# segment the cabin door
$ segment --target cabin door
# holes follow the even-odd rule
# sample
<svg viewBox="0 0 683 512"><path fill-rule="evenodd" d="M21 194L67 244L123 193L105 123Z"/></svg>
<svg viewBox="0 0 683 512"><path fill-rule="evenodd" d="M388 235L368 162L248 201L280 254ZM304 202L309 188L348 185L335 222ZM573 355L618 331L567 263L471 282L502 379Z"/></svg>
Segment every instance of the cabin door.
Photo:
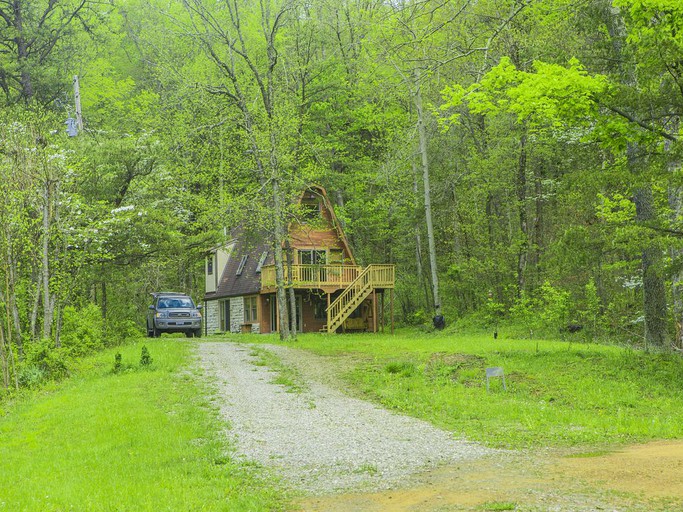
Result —
<svg viewBox="0 0 683 512"><path fill-rule="evenodd" d="M220 330L223 332L230 332L231 328L230 315L230 300L225 300L220 303Z"/></svg>

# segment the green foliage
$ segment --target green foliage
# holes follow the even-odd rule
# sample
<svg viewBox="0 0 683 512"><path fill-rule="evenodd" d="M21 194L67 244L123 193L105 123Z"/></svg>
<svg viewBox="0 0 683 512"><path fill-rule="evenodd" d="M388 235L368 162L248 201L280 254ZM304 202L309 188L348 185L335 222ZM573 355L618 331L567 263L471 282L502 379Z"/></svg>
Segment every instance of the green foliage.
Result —
<svg viewBox="0 0 683 512"><path fill-rule="evenodd" d="M148 348L144 345L143 345L141 350L140 365L143 367L149 367L152 363L153 361L149 352Z"/></svg>
<svg viewBox="0 0 683 512"><path fill-rule="evenodd" d="M79 309L72 306L65 307L63 314L61 342L63 347L67 350L70 355L76 357L92 353L103 348L105 344L104 339L104 324L100 308L94 304L89 304Z"/></svg>
<svg viewBox="0 0 683 512"><path fill-rule="evenodd" d="M606 91L607 81L605 76L591 76L576 58L570 59L568 67L537 61L533 63L534 73L517 70L508 57L503 57L498 65L494 67L476 84L466 92L457 86L444 89L443 93L444 103L442 109L455 108L466 98L470 109L473 113L491 115L503 112L509 112L515 115L518 122L529 122L531 127L561 129L591 122L597 114L596 96Z"/></svg>
<svg viewBox="0 0 683 512"><path fill-rule="evenodd" d="M298 394L307 390L308 386L306 382L298 371L291 366L284 364L278 356L272 352L268 350L257 347L252 348L251 355L256 358L255 364L258 366L266 366L275 373L273 383L281 385L289 392Z"/></svg>
<svg viewBox="0 0 683 512"><path fill-rule="evenodd" d="M47 339L42 339L29 345L26 350L25 358L18 370L19 382L21 386L29 388L35 388L39 387L48 381L57 381L69 376L69 368L71 361L69 354L66 350L56 348L53 340Z"/></svg>
<svg viewBox="0 0 683 512"><path fill-rule="evenodd" d="M578 345L546 340L522 340L505 335L494 341L490 336L470 335L421 334L407 329L392 336L347 335L330 338L312 334L301 336L297 347L325 355L332 362L336 356L355 363L346 373L346 379L353 389L389 408L419 417L466 437L499 447L572 446L616 445L649 440L683 437L683 398L674 383L683 380L683 365L677 355L660 354L654 355L628 348L590 344ZM486 391L484 368L493 366L504 367L508 390L492 393Z"/></svg>
<svg viewBox="0 0 683 512"><path fill-rule="evenodd" d="M285 510L287 493L277 488L261 470L238 460L233 446L226 443L223 425L203 397L208 392L198 375L185 369L191 358L191 344L155 341L155 365L147 371L111 375L111 362L115 353L112 349L84 359L75 373L78 377L53 387L49 394L32 394L9 405L0 417L0 457L4 462L0 470L3 506L10 510L42 511L84 508L89 510L152 511L162 507L175 510L199 509L212 511ZM141 352L138 344L118 349L124 360L133 360ZM19 477L23 485L12 485Z"/></svg>
<svg viewBox="0 0 683 512"><path fill-rule="evenodd" d="M570 303L569 293L553 286L546 280L532 298L525 293L510 307L510 317L513 323L521 324L525 326L530 337L539 336L557 336L560 331L567 323Z"/></svg>
<svg viewBox="0 0 683 512"><path fill-rule="evenodd" d="M117 373L121 372L123 366L122 365L122 357L121 353L117 352L115 355L114 359L113 372Z"/></svg>

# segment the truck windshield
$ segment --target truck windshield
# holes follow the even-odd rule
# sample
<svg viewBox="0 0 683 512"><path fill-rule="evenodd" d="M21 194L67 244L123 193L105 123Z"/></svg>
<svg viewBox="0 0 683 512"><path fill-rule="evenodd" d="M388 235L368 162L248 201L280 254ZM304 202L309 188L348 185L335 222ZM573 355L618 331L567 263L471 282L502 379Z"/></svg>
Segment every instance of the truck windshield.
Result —
<svg viewBox="0 0 683 512"><path fill-rule="evenodd" d="M176 297L170 298L160 298L156 307L160 309L171 308L193 308L194 305L191 299L187 297Z"/></svg>

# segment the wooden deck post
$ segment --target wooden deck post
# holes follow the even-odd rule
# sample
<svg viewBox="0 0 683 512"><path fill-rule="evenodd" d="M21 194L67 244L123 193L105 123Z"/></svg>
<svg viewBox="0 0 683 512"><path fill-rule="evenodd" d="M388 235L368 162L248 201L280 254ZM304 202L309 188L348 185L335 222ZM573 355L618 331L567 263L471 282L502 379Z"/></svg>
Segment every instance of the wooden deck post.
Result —
<svg viewBox="0 0 683 512"><path fill-rule="evenodd" d="M279 332L280 328L279 321L280 316L279 313L279 303L277 297L277 293L274 298L274 306L276 309L276 328L274 332Z"/></svg>
<svg viewBox="0 0 683 512"><path fill-rule="evenodd" d="M381 328L381 332L384 333L385 323L384 312L384 308L385 304L384 303L384 289L381 294L381 305L380 309L381 315L381 323L380 321Z"/></svg>
<svg viewBox="0 0 683 512"><path fill-rule="evenodd" d="M377 289L373 288L372 297L373 297L372 301L373 307L373 333L377 333L377 301L376 290Z"/></svg>

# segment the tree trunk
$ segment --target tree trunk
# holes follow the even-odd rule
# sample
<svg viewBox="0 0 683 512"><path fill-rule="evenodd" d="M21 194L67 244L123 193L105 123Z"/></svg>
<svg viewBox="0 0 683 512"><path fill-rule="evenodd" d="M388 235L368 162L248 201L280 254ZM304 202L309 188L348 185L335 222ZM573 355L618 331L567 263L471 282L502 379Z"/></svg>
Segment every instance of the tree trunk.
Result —
<svg viewBox="0 0 683 512"><path fill-rule="evenodd" d="M672 274L672 290L673 312L675 323L675 337L672 344L679 350L683 349L683 269ZM683 219L683 188L679 186L671 186L669 189L669 205L672 212L672 216L671 220L674 225L680 224ZM673 262L680 262L683 257L683 250L672 248L670 250L670 256ZM673 176L681 167L680 161L671 161L668 165L669 174ZM665 146L665 150L669 153L671 144L668 140ZM678 127L678 120L675 125Z"/></svg>
<svg viewBox="0 0 683 512"><path fill-rule="evenodd" d="M421 228L416 218L415 225L416 260L416 274L419 288L420 287L424 289L425 306L431 303L430 293L428 283L425 278L423 264L422 244L421 233ZM416 214L419 207L419 202L418 195L419 191L418 180L418 172L416 164L413 161L413 189L415 200Z"/></svg>
<svg viewBox="0 0 683 512"><path fill-rule="evenodd" d="M290 330L287 303L287 298L285 290L285 283L283 254L284 232L280 191L278 180L273 178L271 187L273 206L275 240L274 241L274 255L276 275L276 289L277 302L279 306L278 312L280 327L280 339L287 342L291 337Z"/></svg>
<svg viewBox="0 0 683 512"><path fill-rule="evenodd" d="M35 284L35 295L34 297L30 320L30 333L32 341L37 339L37 327L38 315L40 304L40 299L42 291L42 271L38 272L38 276L37 280Z"/></svg>
<svg viewBox="0 0 683 512"><path fill-rule="evenodd" d="M651 245L644 248L641 252L643 280L643 302L645 325L645 340L648 345L654 345L660 348L668 347L666 290L661 273L663 260L661 251L658 247ZM636 220L641 223L653 221L656 217L655 208L650 184L645 184L634 192L634 201L636 208Z"/></svg>
<svg viewBox="0 0 683 512"><path fill-rule="evenodd" d="M290 329L291 337L296 339L297 331L297 322L296 299L293 283L293 252L287 237L285 240L285 244L287 263L287 282L289 306Z"/></svg>
<svg viewBox="0 0 683 512"><path fill-rule="evenodd" d="M3 386L5 389L9 388L10 382L9 363L8 358L8 354L6 348L6 343L3 326L0 321L0 363L2 367L3 382Z"/></svg>
<svg viewBox="0 0 683 512"><path fill-rule="evenodd" d="M520 139L520 151L516 181L516 195L518 207L518 212L520 235L520 245L518 250L517 273L517 285L518 297L521 297L526 285L525 276L527 264L528 250L528 226L526 197L527 191L527 181L526 177L527 167L527 154L526 145L527 137L525 127Z"/></svg>
<svg viewBox="0 0 683 512"><path fill-rule="evenodd" d="M13 253L9 236L6 243L8 243L7 280L6 287L7 285L8 304L11 313L14 326L14 339L16 342L20 358L23 359L24 351L21 323L16 294L17 270L17 265ZM11 337L9 342L12 342Z"/></svg>
<svg viewBox="0 0 683 512"><path fill-rule="evenodd" d="M14 0L12 6L14 17L14 28L16 32L16 36L15 40L17 47L17 62L20 73L20 79L22 95L26 103L30 101L34 94L32 81L30 73L27 67L28 66L29 46L23 28L23 9L22 0Z"/></svg>
<svg viewBox="0 0 683 512"><path fill-rule="evenodd" d="M53 306L54 302L51 297L49 285L50 278L49 263L49 247L50 225L50 181L46 178L44 191L43 218L42 263L43 283L43 331L42 336L47 339L51 336L53 313Z"/></svg>
<svg viewBox="0 0 683 512"><path fill-rule="evenodd" d="M57 303L55 310L56 311L55 316L55 344L56 348L61 348L61 336L62 316L62 312L61 303Z"/></svg>
<svg viewBox="0 0 683 512"><path fill-rule="evenodd" d="M419 151L421 158L424 193L424 204L427 229L429 255L430 263L433 299L435 316L442 316L442 306L440 297L435 242L432 214L428 153L428 144L425 123L425 117L423 109L421 90L421 79L419 70L415 70L415 90L414 99L418 118L417 123L419 138Z"/></svg>
<svg viewBox="0 0 683 512"><path fill-rule="evenodd" d="M541 266L540 266L543 241L543 181L545 177L544 165L537 165L534 169L534 197L535 206L533 222L533 244L531 256L531 268L535 275L535 281L531 286L540 286L542 283Z"/></svg>

